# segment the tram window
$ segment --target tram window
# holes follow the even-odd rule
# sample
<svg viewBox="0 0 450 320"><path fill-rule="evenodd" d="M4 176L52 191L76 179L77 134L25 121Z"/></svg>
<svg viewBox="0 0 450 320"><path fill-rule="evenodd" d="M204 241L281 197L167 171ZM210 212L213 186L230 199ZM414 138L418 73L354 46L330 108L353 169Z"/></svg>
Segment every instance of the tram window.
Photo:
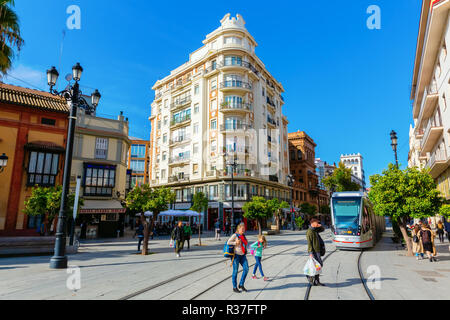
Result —
<svg viewBox="0 0 450 320"><path fill-rule="evenodd" d="M370 218L368 209L366 205L364 205L363 215L362 228L363 233L367 233L370 229Z"/></svg>

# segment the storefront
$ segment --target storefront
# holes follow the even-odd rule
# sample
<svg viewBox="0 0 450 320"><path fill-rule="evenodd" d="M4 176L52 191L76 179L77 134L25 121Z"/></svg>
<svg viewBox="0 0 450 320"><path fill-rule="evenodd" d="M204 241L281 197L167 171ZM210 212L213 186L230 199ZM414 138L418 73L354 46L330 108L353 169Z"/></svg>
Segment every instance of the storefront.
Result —
<svg viewBox="0 0 450 320"><path fill-rule="evenodd" d="M121 234L123 234L124 220L126 209L122 207L121 203L117 200L85 200L83 205L77 218L77 226L74 232L79 235L81 239L112 238L116 237Z"/></svg>

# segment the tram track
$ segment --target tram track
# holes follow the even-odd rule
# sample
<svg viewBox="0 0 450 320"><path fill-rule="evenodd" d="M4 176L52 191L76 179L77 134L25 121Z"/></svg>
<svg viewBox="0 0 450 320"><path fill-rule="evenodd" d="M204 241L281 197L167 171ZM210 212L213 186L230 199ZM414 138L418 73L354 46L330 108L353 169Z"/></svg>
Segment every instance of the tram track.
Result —
<svg viewBox="0 0 450 320"><path fill-rule="evenodd" d="M364 252L362 249L361 251L358 255L357 263L358 275L365 292L370 300L374 301L375 299L370 289L367 284L366 280L362 271L361 264L361 258ZM304 299L305 300L309 300L310 298L311 291L313 286L312 284L308 283L308 287L305 294ZM323 262L333 254L337 252L338 251L336 248L335 250L328 254L323 260Z"/></svg>
<svg viewBox="0 0 450 320"><path fill-rule="evenodd" d="M121 300L129 300L144 294L168 284L183 278L187 277L204 270L221 264L228 263L228 258L227 260L221 259L221 260L193 270L188 271L179 275L175 276L160 282L136 291L118 299ZM203 295L215 287L228 280L232 278L232 276L227 276L226 278L219 281L204 290L189 300L193 300ZM263 261L267 260L299 247L302 246L297 244L285 250L270 255L263 259ZM281 243L275 246L276 247L292 243L293 242L287 241L288 242ZM163 298L175 293L178 289L164 296ZM248 267L254 266L255 262Z"/></svg>

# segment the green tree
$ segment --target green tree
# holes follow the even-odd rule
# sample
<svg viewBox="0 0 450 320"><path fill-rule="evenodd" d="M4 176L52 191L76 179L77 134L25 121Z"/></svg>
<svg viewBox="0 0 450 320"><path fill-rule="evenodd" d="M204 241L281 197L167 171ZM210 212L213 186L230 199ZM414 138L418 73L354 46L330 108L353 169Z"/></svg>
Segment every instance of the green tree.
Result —
<svg viewBox="0 0 450 320"><path fill-rule="evenodd" d="M281 218L283 215L283 209L288 208L290 207L288 203L286 201L282 201L280 202L278 198L274 198L267 201L268 210L274 213L275 214L277 230L279 231L281 227Z"/></svg>
<svg viewBox="0 0 450 320"><path fill-rule="evenodd" d="M260 236L262 233L262 227L261 227L263 219L268 219L272 217L274 212L274 208L268 204L264 197L258 197L254 196L251 201L245 203L243 207L244 215L245 218L255 220L257 221Z"/></svg>
<svg viewBox="0 0 450 320"><path fill-rule="evenodd" d="M300 230L301 230L305 222L303 218L300 216L299 216L295 218L295 223Z"/></svg>
<svg viewBox="0 0 450 320"><path fill-rule="evenodd" d="M141 222L144 227L144 236L142 254L147 256L148 252L148 243L150 231L154 229L154 225L159 213L168 209L168 205L175 200L175 195L170 188L164 187L156 188L152 189L147 183L141 186L137 186L127 195L126 202L127 208L133 211L141 212ZM145 217L145 212L148 211L152 212L150 224Z"/></svg>
<svg viewBox="0 0 450 320"><path fill-rule="evenodd" d="M4 76L11 67L14 56L14 49L20 50L24 43L24 41L21 36L18 16L12 8L16 5L14 0L0 0L0 71Z"/></svg>
<svg viewBox="0 0 450 320"><path fill-rule="evenodd" d="M321 205L320 208L320 213L325 214L331 214L331 209L329 205Z"/></svg>
<svg viewBox="0 0 450 320"><path fill-rule="evenodd" d="M197 212L201 214L202 212L208 208L208 200L204 193L202 192L198 192L194 194L193 199L193 203L191 209L192 210ZM199 246L201 246L201 229L200 216L199 219L198 228Z"/></svg>
<svg viewBox="0 0 450 320"><path fill-rule="evenodd" d="M439 213L440 215L446 218L450 218L450 204L445 204L441 206Z"/></svg>
<svg viewBox="0 0 450 320"><path fill-rule="evenodd" d="M55 218L58 216L61 204L62 190L62 186L50 187L41 187L35 186L32 190L31 196L25 202L24 213L31 216L37 216L41 215L46 217L47 222L46 227L46 234L47 234ZM75 195L73 194L69 194L67 204L68 206L65 211L67 218L73 210ZM82 198L80 198L78 210L84 203Z"/></svg>
<svg viewBox="0 0 450 320"><path fill-rule="evenodd" d="M325 186L329 191L334 192L357 191L361 189L360 185L352 181L351 178L352 173L351 169L345 167L345 165L341 162L338 167L334 170L333 174L323 179L323 182Z"/></svg>
<svg viewBox="0 0 450 320"><path fill-rule="evenodd" d="M396 221L406 244L408 251L408 255L412 255L412 244L407 232L407 223L410 218L424 218L432 216L439 212L443 200L440 195L440 193L436 188L436 184L431 176L426 169L420 170L416 168L409 168L401 170L391 163L388 168L382 172L382 175L377 174L370 177L371 187L369 197L374 206L374 210L377 215L391 217L392 221Z"/></svg>
<svg viewBox="0 0 450 320"><path fill-rule="evenodd" d="M308 203L305 202L300 205L300 210L301 212L310 216L313 216L317 214L317 207Z"/></svg>

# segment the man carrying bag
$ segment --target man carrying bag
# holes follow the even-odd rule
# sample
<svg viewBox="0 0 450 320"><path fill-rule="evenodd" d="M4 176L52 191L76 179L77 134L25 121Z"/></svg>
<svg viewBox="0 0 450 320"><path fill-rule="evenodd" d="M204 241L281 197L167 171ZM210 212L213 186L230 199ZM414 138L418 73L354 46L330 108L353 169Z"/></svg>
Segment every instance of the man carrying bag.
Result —
<svg viewBox="0 0 450 320"><path fill-rule="evenodd" d="M320 267L323 267L323 262L321 257L325 255L325 245L322 239L319 234L325 230L324 227L322 227L317 218L312 218L310 222L310 226L307 232L306 236L308 244L308 250L311 259L315 259L320 265ZM321 283L319 277L321 276L317 273L314 277L310 276L307 276L308 280L311 284L316 286L320 285L321 286L326 286Z"/></svg>

